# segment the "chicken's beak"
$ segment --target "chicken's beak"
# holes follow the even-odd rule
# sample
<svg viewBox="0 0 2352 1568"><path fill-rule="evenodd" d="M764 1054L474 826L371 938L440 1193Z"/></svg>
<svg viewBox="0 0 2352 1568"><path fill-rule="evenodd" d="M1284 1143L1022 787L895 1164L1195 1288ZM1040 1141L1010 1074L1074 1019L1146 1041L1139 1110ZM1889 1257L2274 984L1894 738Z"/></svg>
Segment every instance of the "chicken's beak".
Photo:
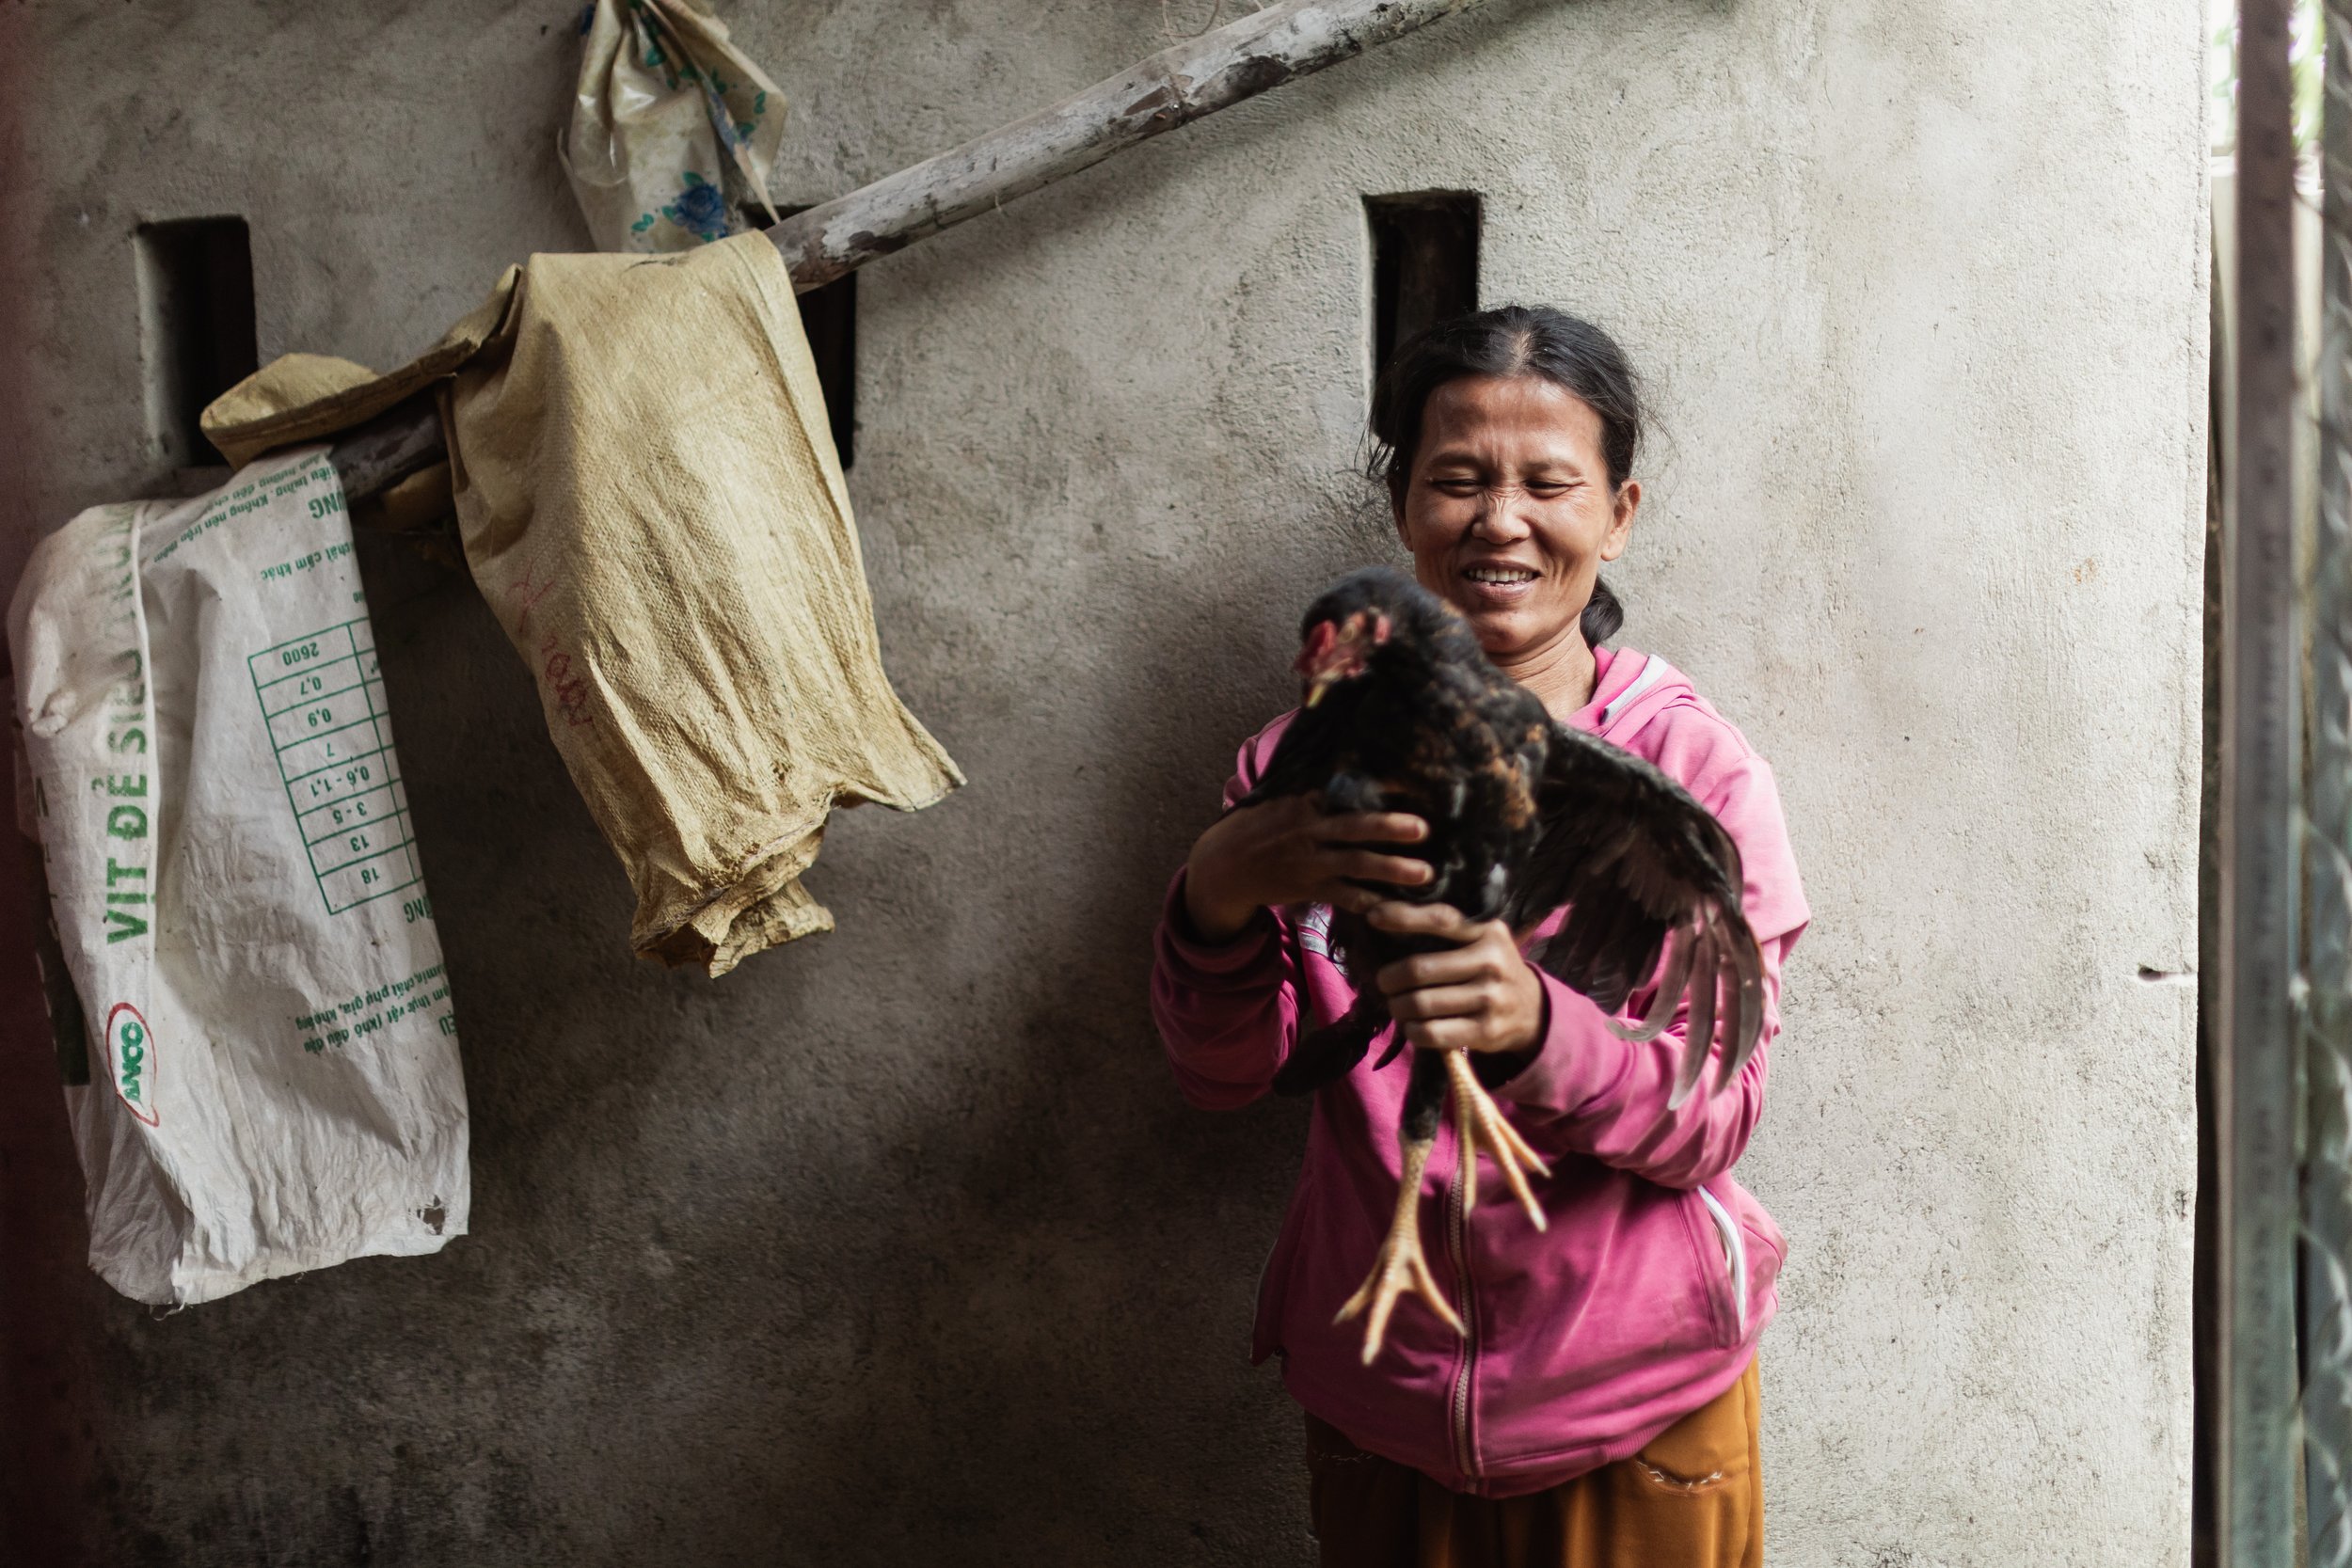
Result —
<svg viewBox="0 0 2352 1568"><path fill-rule="evenodd" d="M1311 709L1315 707L1337 680L1336 674L1323 672L1314 677L1304 698L1304 707Z"/></svg>

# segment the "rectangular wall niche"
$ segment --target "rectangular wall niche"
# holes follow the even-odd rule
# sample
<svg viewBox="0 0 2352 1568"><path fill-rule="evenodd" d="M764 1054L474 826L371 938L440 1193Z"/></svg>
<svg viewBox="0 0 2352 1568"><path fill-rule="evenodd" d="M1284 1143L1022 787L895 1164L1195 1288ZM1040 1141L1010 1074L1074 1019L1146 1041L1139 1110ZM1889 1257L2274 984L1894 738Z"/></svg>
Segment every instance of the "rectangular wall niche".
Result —
<svg viewBox="0 0 2352 1568"><path fill-rule="evenodd" d="M846 470L852 466L855 421L855 333L857 273L852 272L820 288L797 295L802 323L815 362L840 465ZM803 205L778 208L780 214L787 217L808 209Z"/></svg>
<svg viewBox="0 0 2352 1568"><path fill-rule="evenodd" d="M258 361L249 231L243 217L228 216L143 224L135 235L151 429L166 460L178 468L223 464L225 459L201 434L199 416L211 401L256 370Z"/></svg>
<svg viewBox="0 0 2352 1568"><path fill-rule="evenodd" d="M816 365L839 460L845 471L853 464L855 369L856 272L798 296L802 322Z"/></svg>
<svg viewBox="0 0 2352 1568"><path fill-rule="evenodd" d="M1375 377L1385 369L1397 347L1437 322L1478 309L1481 199L1475 192L1426 191L1364 198L1373 254L1373 367Z"/></svg>

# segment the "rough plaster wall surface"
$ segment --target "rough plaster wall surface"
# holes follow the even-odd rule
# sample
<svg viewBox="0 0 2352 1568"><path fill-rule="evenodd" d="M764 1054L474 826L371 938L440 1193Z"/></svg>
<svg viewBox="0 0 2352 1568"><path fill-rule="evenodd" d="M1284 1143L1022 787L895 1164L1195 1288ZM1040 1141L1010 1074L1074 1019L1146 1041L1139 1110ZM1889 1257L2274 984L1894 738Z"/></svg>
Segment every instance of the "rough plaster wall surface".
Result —
<svg viewBox="0 0 2352 1568"><path fill-rule="evenodd" d="M1495 0L1484 10L1177 134L866 272L855 495L891 673L974 783L930 813L840 818L811 881L841 926L712 984L628 957L628 893L548 746L529 681L467 582L372 543L364 559L464 1037L477 1167L473 1234L430 1260L363 1260L156 1322L87 1278L66 1287L95 1387L103 1561L136 1563L1307 1562L1297 1426L1273 1371L1245 1363L1252 1288L1298 1161L1300 1106L1199 1116L1176 1101L1143 1010L1149 932L1165 879L1211 812L1234 743L1283 705L1290 626L1311 588L1365 552L1358 434L1367 389L1365 193L1451 186L1487 193L1486 297L1556 300L1616 329L1652 376L1663 432L1623 590L1629 644L1668 655L1774 760L1818 920L1795 961L1767 1119L1741 1170L1791 1238L1780 1318L1764 1343L1772 1561L1807 1567L2179 1563L2186 1555L2192 991L2136 976L2191 968L2204 351L2201 8L2019 0ZM39 403L46 489L0 543L5 568L79 505L165 485L143 419L131 231L139 220L236 212L252 223L263 356L302 347L388 365L427 342L514 259L584 245L553 150L575 54L569 1L38 1ZM732 0L728 20L796 101L779 200L830 196L1079 87L1208 18L1200 0L946 0L877 6Z"/></svg>

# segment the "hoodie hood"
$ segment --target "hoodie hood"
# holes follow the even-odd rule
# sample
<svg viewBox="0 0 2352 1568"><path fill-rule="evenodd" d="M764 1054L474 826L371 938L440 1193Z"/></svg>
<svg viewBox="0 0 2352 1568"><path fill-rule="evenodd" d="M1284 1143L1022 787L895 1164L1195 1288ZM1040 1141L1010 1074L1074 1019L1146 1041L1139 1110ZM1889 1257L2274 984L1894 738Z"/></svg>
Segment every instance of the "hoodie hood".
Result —
<svg viewBox="0 0 2352 1568"><path fill-rule="evenodd" d="M1593 698L1567 721L1571 726L1629 750L1631 739L1660 713L1697 695L1689 679L1661 657L1630 649L1599 648L1595 651L1597 672Z"/></svg>

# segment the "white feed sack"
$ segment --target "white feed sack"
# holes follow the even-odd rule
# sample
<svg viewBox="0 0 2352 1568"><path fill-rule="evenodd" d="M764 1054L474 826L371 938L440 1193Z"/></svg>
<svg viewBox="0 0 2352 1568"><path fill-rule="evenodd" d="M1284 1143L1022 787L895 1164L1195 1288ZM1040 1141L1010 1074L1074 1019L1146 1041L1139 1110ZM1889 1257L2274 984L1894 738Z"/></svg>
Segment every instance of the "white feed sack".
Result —
<svg viewBox="0 0 2352 1568"><path fill-rule="evenodd" d="M77 1073L68 1037L66 1098L87 1182L93 1269L139 1302L183 1305L217 1298L260 1280L373 1254L428 1254L465 1230L469 1208L467 1112L448 985L409 821L340 482L319 448L257 460L212 496L92 508L40 545L8 618L24 759L20 812L40 840L71 997L52 984L67 1016L78 1007L88 1069Z"/></svg>

